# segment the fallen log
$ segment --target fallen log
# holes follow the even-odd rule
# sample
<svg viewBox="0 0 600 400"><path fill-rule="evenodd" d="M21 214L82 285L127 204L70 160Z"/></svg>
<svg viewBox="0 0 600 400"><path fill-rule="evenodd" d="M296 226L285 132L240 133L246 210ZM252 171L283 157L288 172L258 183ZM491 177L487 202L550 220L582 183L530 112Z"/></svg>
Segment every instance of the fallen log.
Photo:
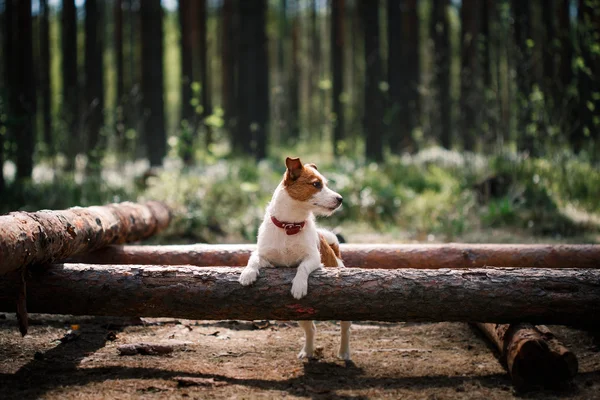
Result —
<svg viewBox="0 0 600 400"><path fill-rule="evenodd" d="M203 268L188 266L168 266L56 264L48 267L31 269L27 279L28 293L27 306L30 312L83 315L166 317L191 319L294 320L312 319L317 320L440 321L467 321L505 323L521 322L584 325L597 323L600 318L600 270L584 269L508 269L500 268L457 270L396 269L392 270L360 269L320 269L309 277L308 296L298 301L290 295L291 282L296 272L295 268L264 268L257 282L249 287L242 287L237 280L241 271L237 268L221 267ZM0 311L14 311L14 289L8 281L0 280Z"/></svg>
<svg viewBox="0 0 600 400"><path fill-rule="evenodd" d="M165 228L170 223L170 212L167 206L159 202L149 202L144 204L122 203L82 208L78 207L57 211L45 210L33 213L23 212L14 212L0 217L0 275L6 274L21 267L38 263L47 263L66 258L80 253L95 250L108 245L142 240Z"/></svg>
<svg viewBox="0 0 600 400"><path fill-rule="evenodd" d="M546 326L526 323L511 324L477 323L476 325L498 349L500 353L500 359L505 365L512 379L513 385L518 388L534 385L541 385L545 386L560 384L573 378L578 370L578 362L576 356L560 342Z"/></svg>
<svg viewBox="0 0 600 400"><path fill-rule="evenodd" d="M379 268L383 269L398 268L453 268L482 268L487 266L554 268L600 268L600 245L525 245L503 244L477 244L387 245L379 244L373 245L341 244L341 252L346 266L358 268ZM160 265L237 266L246 265L251 252L255 249L255 245L171 245L169 246L111 246L88 254L84 254L71 258L68 262L75 262L101 264L148 264Z"/></svg>

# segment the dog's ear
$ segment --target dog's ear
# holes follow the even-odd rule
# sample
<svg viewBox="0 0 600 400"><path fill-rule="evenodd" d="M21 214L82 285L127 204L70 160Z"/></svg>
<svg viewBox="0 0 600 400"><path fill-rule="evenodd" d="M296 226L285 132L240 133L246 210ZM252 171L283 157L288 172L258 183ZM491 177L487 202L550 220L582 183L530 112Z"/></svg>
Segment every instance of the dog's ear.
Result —
<svg viewBox="0 0 600 400"><path fill-rule="evenodd" d="M314 168L316 170L318 170L317 166L313 163L309 163L304 165Z"/></svg>
<svg viewBox="0 0 600 400"><path fill-rule="evenodd" d="M286 163L287 171L289 175L292 180L296 180L301 174L303 167L302 163L299 158L293 158L287 157L286 159Z"/></svg>

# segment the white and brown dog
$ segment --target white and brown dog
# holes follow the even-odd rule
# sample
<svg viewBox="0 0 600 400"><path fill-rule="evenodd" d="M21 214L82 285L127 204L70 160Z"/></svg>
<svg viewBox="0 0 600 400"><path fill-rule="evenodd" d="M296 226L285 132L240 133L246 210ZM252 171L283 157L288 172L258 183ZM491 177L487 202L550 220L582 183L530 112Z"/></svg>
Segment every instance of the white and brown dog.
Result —
<svg viewBox="0 0 600 400"><path fill-rule="evenodd" d="M277 266L297 266L297 272L292 284L291 295L298 300L308 293L308 278L311 273L322 266L329 267L344 267L341 257L337 238L332 232L316 228L315 215L329 216L342 205L342 196L328 188L326 178L321 175L314 164L302 164L299 158L289 158L285 159L287 168L282 181L276 189L266 211L265 217L259 229L257 248L252 254L239 279L241 285L250 285L257 279L260 267ZM314 339L316 328L313 321L299 321L299 325L305 330L305 345L297 356L301 358L311 358L314 354ZM349 337L351 322L341 321L341 343L338 356L345 360L350 360Z"/></svg>

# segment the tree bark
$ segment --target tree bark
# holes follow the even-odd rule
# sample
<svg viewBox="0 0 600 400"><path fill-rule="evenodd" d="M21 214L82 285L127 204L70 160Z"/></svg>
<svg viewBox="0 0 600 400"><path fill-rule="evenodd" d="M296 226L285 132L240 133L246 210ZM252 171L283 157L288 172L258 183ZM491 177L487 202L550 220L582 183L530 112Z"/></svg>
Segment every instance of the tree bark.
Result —
<svg viewBox="0 0 600 400"><path fill-rule="evenodd" d="M513 245L483 244L399 245L368 244L340 244L340 251L346 267L387 269L408 268L443 269L484 268L490 266L510 268L600 268L600 245ZM172 245L170 246L110 246L89 254L84 254L71 258L70 262L106 264L147 264L170 265L223 266L245 266L251 253L255 249L256 245Z"/></svg>
<svg viewBox="0 0 600 400"><path fill-rule="evenodd" d="M51 262L84 252L95 250L108 245L142 240L165 228L170 223L170 211L164 204L157 202L149 202L143 205L134 203L123 203L83 208L77 207L59 211L41 211L33 213L15 212L0 217L0 275L5 274L31 264Z"/></svg>
<svg viewBox="0 0 600 400"><path fill-rule="evenodd" d="M498 349L500 353L500 359L506 366L515 387L519 388L531 385L555 385L573 378L578 370L578 362L576 356L558 340L552 332L544 325L537 326L527 323L511 324L477 323L476 325Z"/></svg>
<svg viewBox="0 0 600 400"><path fill-rule="evenodd" d="M460 15L461 21L461 63L460 98L461 120L461 129L463 137L463 148L467 151L474 151L477 140L478 126L477 121L478 107L481 101L479 79L479 69L477 51L480 17L480 4L478 0L462 0Z"/></svg>
<svg viewBox="0 0 600 400"><path fill-rule="evenodd" d="M66 146L67 168L72 170L75 166L75 157L81 150L81 137L79 127L79 96L77 52L77 12L74 0L63 0L62 5L61 34L62 58L62 92L63 96L62 111L67 131Z"/></svg>
<svg viewBox="0 0 600 400"><path fill-rule="evenodd" d="M199 0L196 5L197 9L198 35L199 67L199 79L201 87L202 113L202 122L204 130L204 138L205 146L208 151L212 142L212 127L206 123L207 119L213 113L211 97L211 90L210 61L208 43L208 21L207 4L206 0Z"/></svg>
<svg viewBox="0 0 600 400"><path fill-rule="evenodd" d="M101 3L96 0L86 0L85 5L85 70L86 104L86 152L88 156L88 169L99 171L101 167L100 165L101 157L100 131L104 124L104 113L103 38L104 26L102 20L103 13L101 7Z"/></svg>
<svg viewBox="0 0 600 400"><path fill-rule="evenodd" d="M449 32L450 26L448 12L449 0L434 0L432 8L431 26L430 29L433 40L434 54L434 84L437 96L437 106L433 109L439 109L439 131L434 134L439 137L439 142L443 148L450 149L452 145L452 108L450 92L450 36Z"/></svg>
<svg viewBox="0 0 600 400"><path fill-rule="evenodd" d="M146 148L151 166L161 166L166 153L166 137L165 128L164 105L163 40L163 12L160 0L145 0L140 2L142 58L142 100L144 129L143 134L145 138Z"/></svg>
<svg viewBox="0 0 600 400"><path fill-rule="evenodd" d="M383 100L381 91L379 86L382 79L382 63L380 49L380 44L379 3L368 0L360 0L359 5L362 18L364 33L365 90L364 101L364 119L363 123L365 146L365 155L368 160L377 161L383 161Z"/></svg>
<svg viewBox="0 0 600 400"><path fill-rule="evenodd" d="M41 79L40 85L42 102L43 134L44 141L47 148L47 153L51 156L55 156L55 150L53 141L52 126L51 97L51 77L50 72L51 68L50 61L49 11L48 0L40 0L40 27L39 38L40 60L41 62L39 67Z"/></svg>
<svg viewBox="0 0 600 400"><path fill-rule="evenodd" d="M344 24L344 12L345 4L344 0L333 0L331 6L331 57L333 89L332 94L332 110L334 115L333 144L334 155L340 155L340 145L345 136L344 127L344 110L341 97L343 91L344 81Z"/></svg>
<svg viewBox="0 0 600 400"><path fill-rule="evenodd" d="M29 312L87 315L165 317L194 319L297 320L332 320L423 321L465 321L507 323L523 322L579 325L600 323L600 271L588 269L566 270L538 269L500 269L440 270L408 269L388 270L329 268L313 272L309 278L307 297L297 301L290 295L291 283L296 273L296 268L264 268L256 283L247 288L239 284L240 269L223 267L214 268L154 266L127 266L76 264L56 264L43 268L33 268L27 280ZM14 283L0 280L0 311L8 311L14 308Z"/></svg>
<svg viewBox="0 0 600 400"><path fill-rule="evenodd" d="M222 61L222 104L224 112L225 127L229 134L232 145L235 149L235 137L234 133L236 116L236 104L235 100L236 90L236 74L235 63L237 51L234 18L234 5L233 0L224 0L222 7L221 25L222 45L221 51Z"/></svg>
<svg viewBox="0 0 600 400"><path fill-rule="evenodd" d="M20 181L30 178L33 170L33 157L35 140L34 129L34 124L36 112L36 98L35 79L33 63L33 49L32 26L31 0L16 1L14 5L15 19L14 39L12 60L15 64L13 72L13 88L10 100L11 104L10 108L12 113L10 117L15 121L12 125L12 136L16 143L16 179Z"/></svg>
<svg viewBox="0 0 600 400"><path fill-rule="evenodd" d="M191 19L195 17L191 11L193 10L191 0L179 0L178 10L180 27L181 65L180 64L181 74L181 142L180 155L183 161L187 165L192 164L194 150L195 124L195 108L192 104L193 90L192 92L193 72L193 56L194 52L192 22Z"/></svg>

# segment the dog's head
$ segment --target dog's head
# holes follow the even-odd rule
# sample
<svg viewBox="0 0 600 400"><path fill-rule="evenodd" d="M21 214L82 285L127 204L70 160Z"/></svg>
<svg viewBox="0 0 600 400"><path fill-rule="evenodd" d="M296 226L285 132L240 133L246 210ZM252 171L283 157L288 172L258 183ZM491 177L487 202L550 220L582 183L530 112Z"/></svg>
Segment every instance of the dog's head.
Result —
<svg viewBox="0 0 600 400"><path fill-rule="evenodd" d="M341 205L343 200L342 196L327 187L327 179L320 174L315 164L302 164L299 158L293 158L287 157L286 164L287 169L284 175L283 185L290 197L297 201L305 203L308 208L314 213L318 215L329 215L336 211Z"/></svg>

